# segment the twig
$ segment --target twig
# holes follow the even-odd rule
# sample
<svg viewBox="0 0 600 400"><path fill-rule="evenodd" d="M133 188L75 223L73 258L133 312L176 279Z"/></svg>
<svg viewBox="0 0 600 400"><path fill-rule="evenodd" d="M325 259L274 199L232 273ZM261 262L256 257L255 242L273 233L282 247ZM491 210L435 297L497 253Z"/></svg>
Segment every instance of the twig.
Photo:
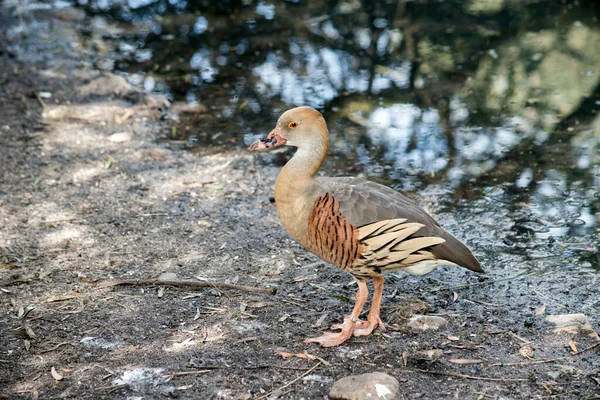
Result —
<svg viewBox="0 0 600 400"><path fill-rule="evenodd" d="M167 382L171 381L173 378L181 376L192 375L202 374L204 373L211 372L211 369L205 369L203 370L186 371L180 372L175 372L171 374L167 380Z"/></svg>
<svg viewBox="0 0 600 400"><path fill-rule="evenodd" d="M316 360L314 359L321 361L325 366L329 366L330 364L329 362L322 358L311 354L306 353L308 352L302 353L291 353L279 350L275 350L275 354L276 353L284 358L294 357L298 358L312 360Z"/></svg>
<svg viewBox="0 0 600 400"><path fill-rule="evenodd" d="M512 366L527 365L547 363L564 360L576 357L583 353L593 349L600 346L600 342L593 345L582 350L577 353L568 356L558 357L559 358L543 359L537 360L524 362L508 363L499 363L489 364L488 367L497 366Z"/></svg>
<svg viewBox="0 0 600 400"><path fill-rule="evenodd" d="M68 342L62 342L51 348L38 351L37 354L41 354L54 351L61 347L65 345L67 345L76 346L72 343Z"/></svg>
<svg viewBox="0 0 600 400"><path fill-rule="evenodd" d="M470 287L487 285L503 281L520 279L526 277L536 275L539 273L537 271L532 273L524 273L504 278L482 282L470 284L456 286L446 287L440 287L429 290L428 292L435 292L444 290L448 290L466 288Z"/></svg>
<svg viewBox="0 0 600 400"><path fill-rule="evenodd" d="M108 386L100 387L93 389L96 391L107 391L111 392L117 390L127 388L131 387L130 386L129 384L119 384L121 385Z"/></svg>
<svg viewBox="0 0 600 400"><path fill-rule="evenodd" d="M25 275L11 281L0 283L0 286L10 286L15 285L21 283L26 283L34 279L38 279L39 278L38 274L31 274L29 275Z"/></svg>
<svg viewBox="0 0 600 400"><path fill-rule="evenodd" d="M268 289L246 286L242 286L224 283L208 282L202 282L186 280L182 281L167 280L151 279L146 280L132 280L110 281L105 281L96 283L101 287L107 287L123 285L148 286L158 285L180 287L196 287L223 288L263 294L275 295L278 289L274 288Z"/></svg>
<svg viewBox="0 0 600 400"><path fill-rule="evenodd" d="M532 344L534 343L517 335L511 331L508 331L508 334L521 341L526 344Z"/></svg>
<svg viewBox="0 0 600 400"><path fill-rule="evenodd" d="M318 367L323 364L322 361L320 361L304 373L299 376L293 380L277 389L270 392L256 399L256 400L260 400L265 399L275 392L280 391L292 385L310 373Z"/></svg>
<svg viewBox="0 0 600 400"><path fill-rule="evenodd" d="M34 94L36 98L42 107L43 111L45 112L48 108L46 104L41 97L37 91L35 91Z"/></svg>
<svg viewBox="0 0 600 400"><path fill-rule="evenodd" d="M507 382L525 381L529 381L529 379L523 378L498 378L480 377L474 376L455 373L444 372L438 371L432 371L414 368L403 368L399 371L409 371L427 373L431 374L448 376L465 379L490 381Z"/></svg>
<svg viewBox="0 0 600 400"><path fill-rule="evenodd" d="M504 305L505 304L494 303L490 303L478 300L476 300L464 299L464 301L480 304L488 306L497 307L503 307Z"/></svg>

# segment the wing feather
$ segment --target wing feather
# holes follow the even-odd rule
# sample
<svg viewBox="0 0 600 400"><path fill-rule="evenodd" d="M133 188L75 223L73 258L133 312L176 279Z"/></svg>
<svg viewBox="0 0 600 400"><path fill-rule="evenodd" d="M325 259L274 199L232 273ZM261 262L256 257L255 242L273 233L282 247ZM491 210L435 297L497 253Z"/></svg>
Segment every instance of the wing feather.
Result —
<svg viewBox="0 0 600 400"><path fill-rule="evenodd" d="M475 271L482 271L479 262L467 247L442 227L412 200L388 187L377 183L355 178L324 178L317 178L321 186L335 197L339 203L339 209L345 220L354 226L359 228L359 241L364 242L370 241L369 247L386 250L379 254L378 260L389 256L383 253L404 252L407 246L415 245L414 252L430 246L430 252L435 259L448 261ZM399 235L407 235L397 241L392 238L392 233ZM409 243L419 238L423 240L410 244L404 244L406 238L412 238L405 243ZM387 245L393 242L393 249ZM416 229L411 235L407 232ZM396 254L394 260L402 255ZM376 255L372 253L368 258Z"/></svg>

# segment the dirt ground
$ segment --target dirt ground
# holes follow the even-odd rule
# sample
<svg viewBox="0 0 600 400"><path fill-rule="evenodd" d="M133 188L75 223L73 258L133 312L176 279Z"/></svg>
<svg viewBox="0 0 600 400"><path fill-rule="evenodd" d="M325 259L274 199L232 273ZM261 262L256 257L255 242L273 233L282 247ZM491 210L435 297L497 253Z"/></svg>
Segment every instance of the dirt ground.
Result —
<svg viewBox="0 0 600 400"><path fill-rule="evenodd" d="M188 152L182 143L168 140L181 114L192 111L208 125L219 110L191 109L145 93L114 74L97 72L95 52L77 46L77 27L86 21L76 10L22 12L6 3L0 13L0 398L83 398L325 399L334 381L347 375L380 371L399 379L401 399L600 399L600 346L593 330L559 334L545 318L552 314L585 313L595 330L599 327L598 270L574 269L563 247L512 248L504 244L501 232L513 224L507 213L489 212L483 199L463 204L459 212L442 212L449 199L434 187L420 194L424 203L446 227L471 245L488 272L481 276L459 268L443 268L423 278L389 275L384 293L383 318L389 329L330 350L303 344L301 339L317 335L351 309L356 287L348 275L321 263L289 238L281 226L271 196L278 169L240 146ZM104 281L153 278L234 284L278 290L276 296L215 287L197 288L165 286L102 286ZM438 330L416 332L405 325L413 314L442 316L449 324ZM275 350L314 355L313 359L283 358ZM541 262L535 252L547 255Z"/></svg>

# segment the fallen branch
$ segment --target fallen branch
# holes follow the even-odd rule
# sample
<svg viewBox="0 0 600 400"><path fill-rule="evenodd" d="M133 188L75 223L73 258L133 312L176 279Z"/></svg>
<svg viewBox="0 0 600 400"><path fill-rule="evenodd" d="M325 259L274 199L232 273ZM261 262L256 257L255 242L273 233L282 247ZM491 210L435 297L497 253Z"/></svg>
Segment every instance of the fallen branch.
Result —
<svg viewBox="0 0 600 400"><path fill-rule="evenodd" d="M260 400L265 399L269 397L276 392L280 392L284 389L292 385L310 373L318 367L323 364L322 361L320 361L308 370L293 380L277 389L270 392L262 396L257 398L256 400Z"/></svg>
<svg viewBox="0 0 600 400"><path fill-rule="evenodd" d="M110 281L104 281L96 283L101 287L107 287L124 285L143 286L167 286L182 287L203 288L207 287L212 288L222 288L263 294L276 295L277 288L267 289L247 286L243 286L224 283L210 282L202 282L186 280L182 281L150 279L147 280L132 280Z"/></svg>
<svg viewBox="0 0 600 400"><path fill-rule="evenodd" d="M582 350L577 353L571 355L560 357L548 359L542 359L531 361L522 362L508 363L499 363L489 364L488 367L497 366L512 366L529 365L547 363L553 362L560 361L573 358L578 356L583 353L593 349L600 346L600 342L593 345Z"/></svg>
<svg viewBox="0 0 600 400"><path fill-rule="evenodd" d="M444 372L438 371L432 371L414 368L403 368L399 371L406 371L427 373L431 374L448 376L465 379L476 380L491 381L506 382L529 381L529 379L523 378L498 378L480 377L474 376L455 373Z"/></svg>

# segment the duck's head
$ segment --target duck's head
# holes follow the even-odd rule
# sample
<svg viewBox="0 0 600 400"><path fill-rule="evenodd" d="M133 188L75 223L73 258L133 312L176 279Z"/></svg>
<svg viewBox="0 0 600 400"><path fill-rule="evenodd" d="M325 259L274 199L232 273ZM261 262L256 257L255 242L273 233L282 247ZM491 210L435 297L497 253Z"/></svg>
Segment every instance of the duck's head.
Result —
<svg viewBox="0 0 600 400"><path fill-rule="evenodd" d="M324 119L321 113L313 108L304 106L288 110L282 114L278 121L276 126L267 137L261 139L250 145L249 150L254 151L265 150L277 147L283 145L298 147L310 147L319 144L328 143L328 130Z"/></svg>

